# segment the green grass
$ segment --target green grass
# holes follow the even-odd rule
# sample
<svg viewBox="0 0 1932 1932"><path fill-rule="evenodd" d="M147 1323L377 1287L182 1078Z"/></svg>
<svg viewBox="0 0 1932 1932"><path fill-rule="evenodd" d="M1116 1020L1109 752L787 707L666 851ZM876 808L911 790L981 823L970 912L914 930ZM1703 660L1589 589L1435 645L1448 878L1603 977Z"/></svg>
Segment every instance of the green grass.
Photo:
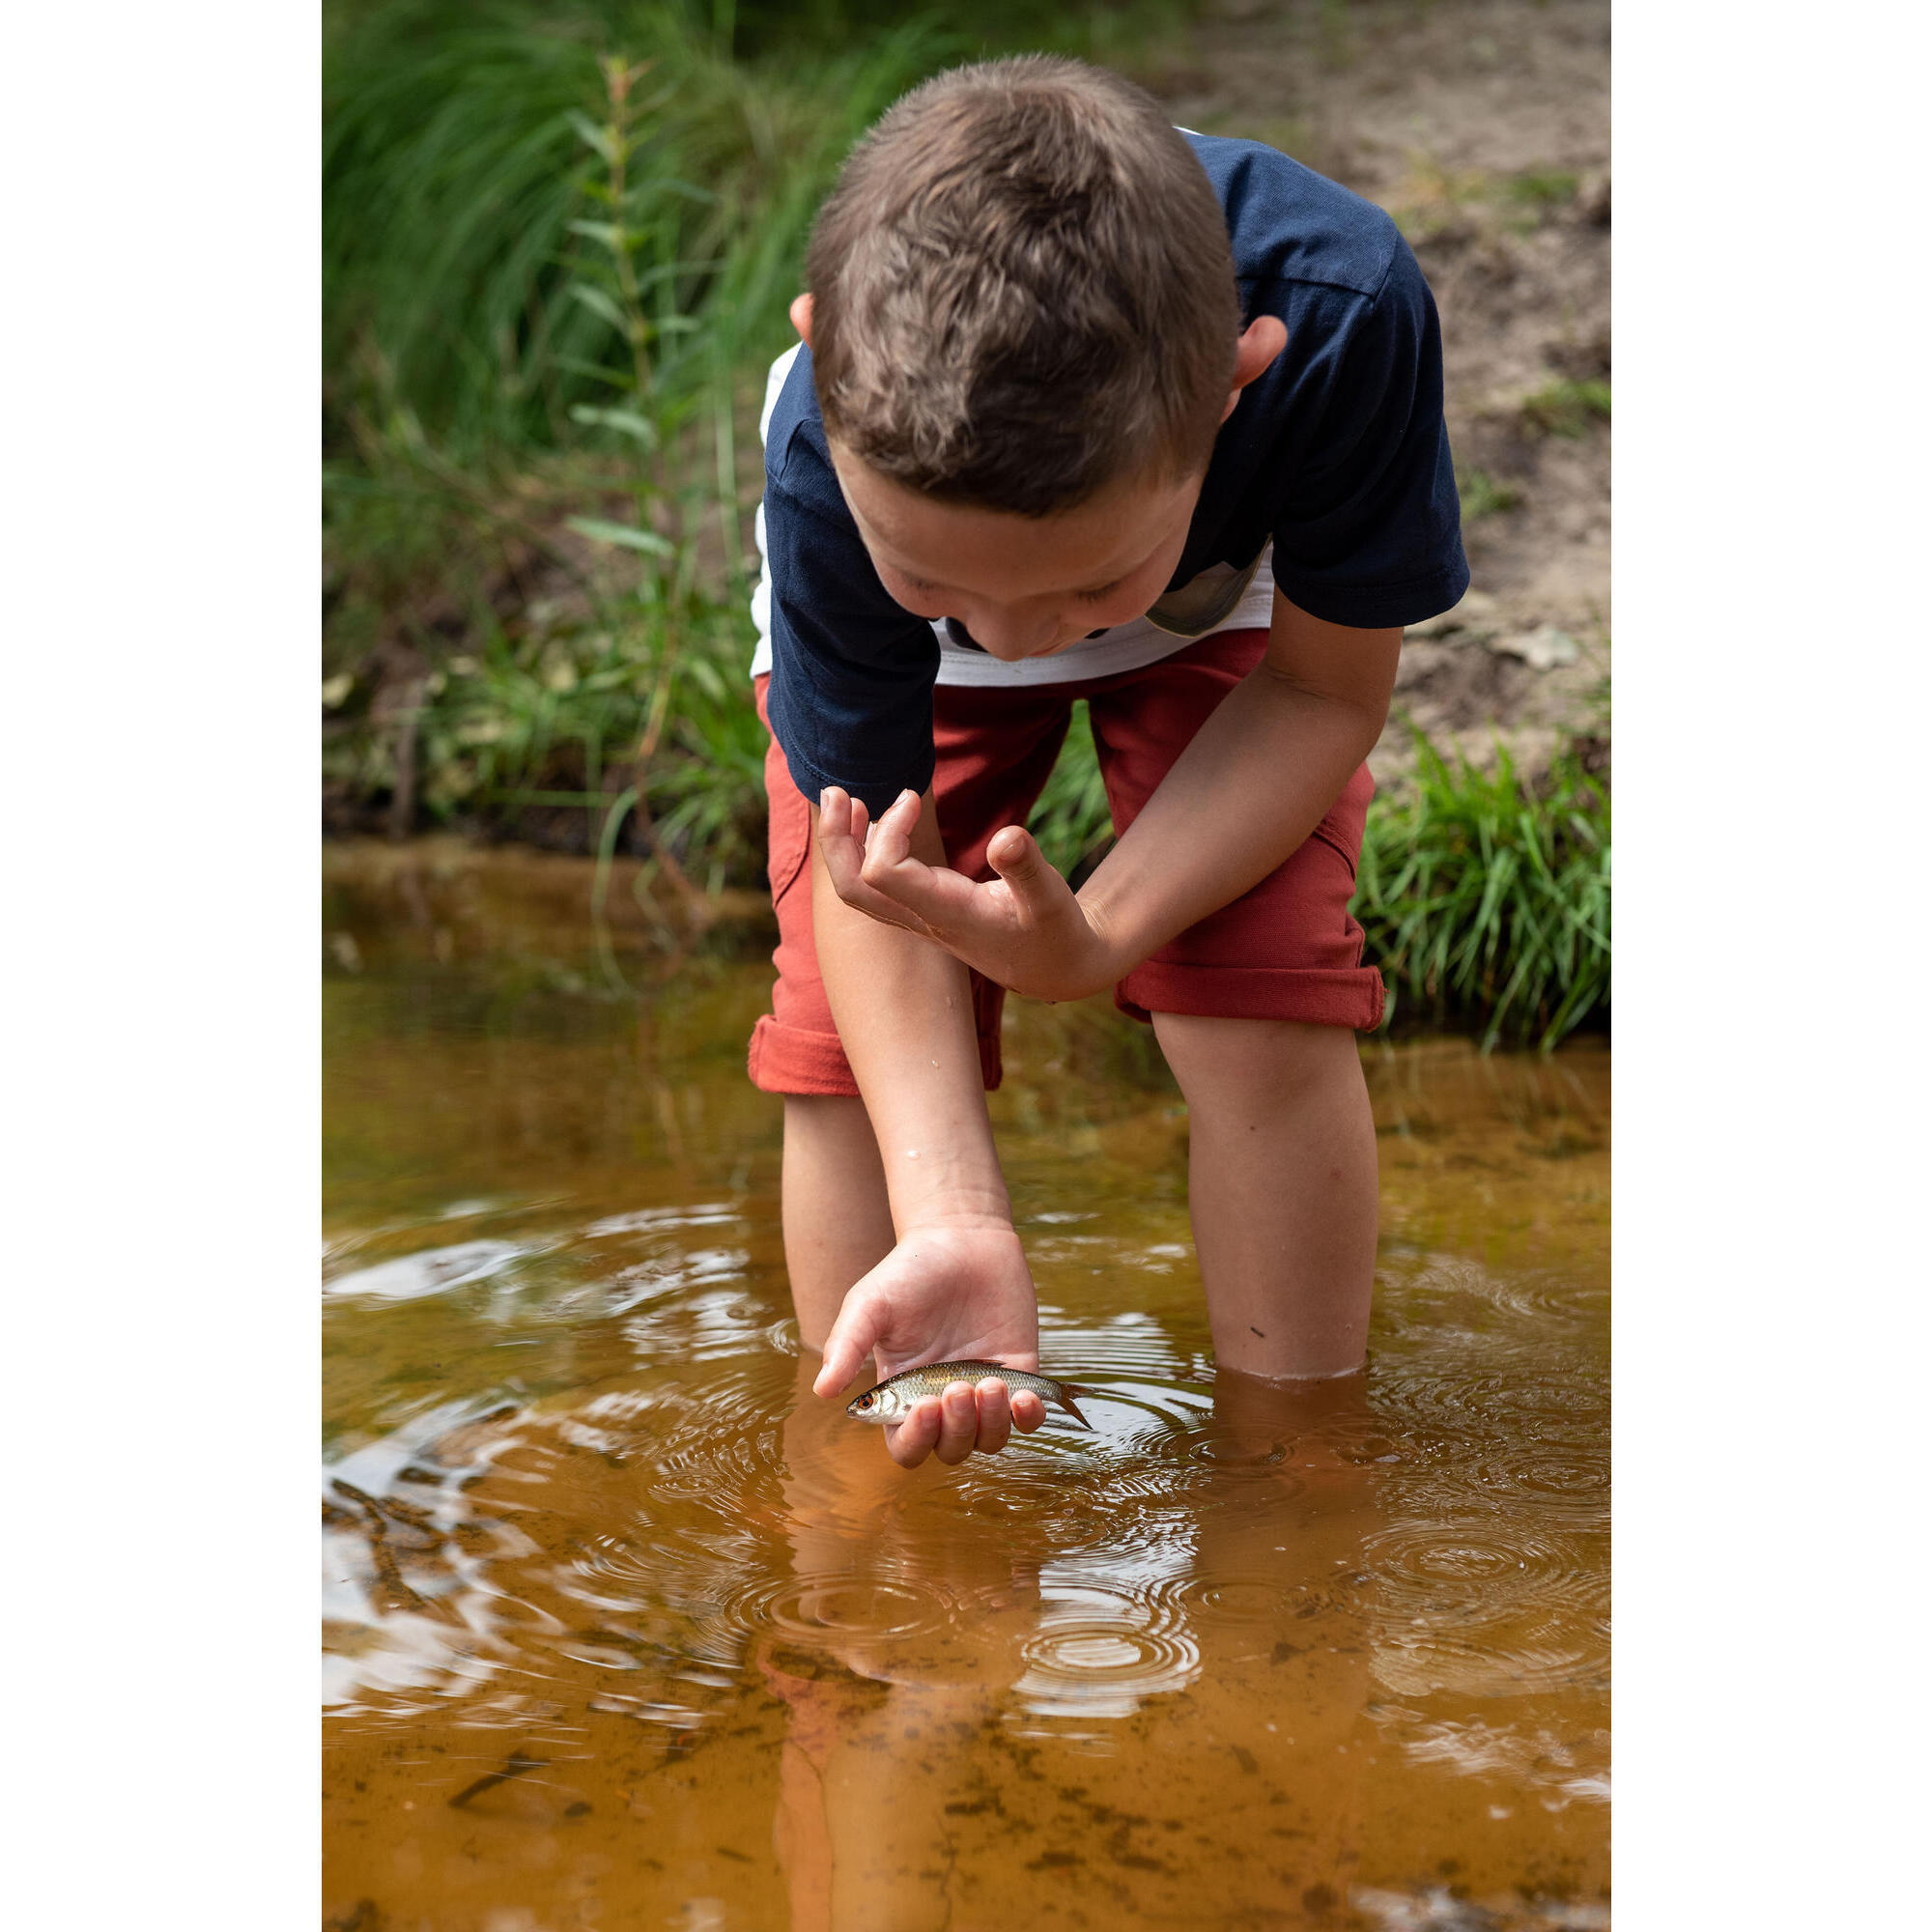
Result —
<svg viewBox="0 0 1932 1932"><path fill-rule="evenodd" d="M1609 423L1611 412L1611 388L1605 380L1555 380L1522 400L1519 415L1525 427L1535 432L1574 439L1584 437L1596 423Z"/></svg>
<svg viewBox="0 0 1932 1932"><path fill-rule="evenodd" d="M785 315L810 213L851 140L939 55L923 18L761 65L732 58L730 10L604 0L392 0L337 11L328 41L325 124L325 586L326 785L351 819L380 808L394 830L429 821L498 831L573 822L591 849L626 835L713 883L756 874L761 739L741 676L749 651L745 414L759 364L789 335Z"/></svg>
<svg viewBox="0 0 1932 1932"><path fill-rule="evenodd" d="M397 395L432 439L472 455L486 444L569 446L573 405L598 403L606 377L629 360L621 322L605 307L568 297L586 249L583 198L598 170L584 128L605 119L604 64L613 57L641 65L639 134L628 218L648 243L641 266L654 314L681 330L662 347L655 386L690 406L782 343L809 221L849 146L892 99L931 71L982 51L1040 44L1119 61L1157 42L1183 11L1174 0L1071 12L1048 23L1015 0L976 11L970 32L938 9L882 5L759 6L688 0L388 0L332 8L325 42L324 234L327 402L333 407L358 355L378 354Z"/></svg>
<svg viewBox="0 0 1932 1932"><path fill-rule="evenodd" d="M422 820L482 832L518 830L534 808L552 812L552 838L588 852L599 848L612 806L627 791L643 804L660 851L702 888L752 884L763 869L763 730L753 710L745 670L750 652L736 615L696 595L678 606L630 611L616 600L551 618L497 622L429 673L413 722ZM370 714L370 690L340 673L325 694L335 698L324 750L324 781L341 798L387 800L397 783L398 739ZM645 828L627 810L610 835L647 846ZM582 815L574 837L555 828L556 808Z"/></svg>
<svg viewBox="0 0 1932 1932"><path fill-rule="evenodd" d="M337 383L359 350L379 352L398 396L433 438L470 454L488 444L565 446L574 441L571 406L601 401L608 377L630 360L620 320L568 294L595 242L577 228L601 167L584 131L605 119L607 56L645 64L629 218L644 238L650 309L661 322L689 324L665 341L655 382L665 397L693 407L725 369L780 337L809 218L849 143L937 54L932 32L918 21L781 69L732 61L698 9L618 0L397 0L362 14L332 43L325 70L324 213L326 352Z"/></svg>
<svg viewBox="0 0 1932 1932"><path fill-rule="evenodd" d="M1466 526L1483 519L1518 508L1523 500L1523 493L1520 485L1498 480L1480 468L1458 470L1457 479L1462 519Z"/></svg>
<svg viewBox="0 0 1932 1932"><path fill-rule="evenodd" d="M1580 179L1575 172L1546 167L1526 169L1505 179L1503 185L1506 196L1520 204L1538 210L1564 205L1576 198Z"/></svg>
<svg viewBox="0 0 1932 1932"><path fill-rule="evenodd" d="M1113 836L1112 821L1094 742L1088 706L1084 700L1076 702L1067 736L1054 769L1027 824L1050 863L1065 874L1076 877L1105 850Z"/></svg>
<svg viewBox="0 0 1932 1932"><path fill-rule="evenodd" d="M1478 1025L1486 1050L1502 1040L1548 1048L1610 1003L1610 808L1607 786L1586 773L1575 753L1558 758L1543 784L1531 785L1499 746L1494 770L1482 771L1461 757L1452 766L1418 730L1413 783L1404 794L1377 801L1369 815L1352 910L1367 933L1366 957L1380 966L1391 989L1390 1014Z"/></svg>

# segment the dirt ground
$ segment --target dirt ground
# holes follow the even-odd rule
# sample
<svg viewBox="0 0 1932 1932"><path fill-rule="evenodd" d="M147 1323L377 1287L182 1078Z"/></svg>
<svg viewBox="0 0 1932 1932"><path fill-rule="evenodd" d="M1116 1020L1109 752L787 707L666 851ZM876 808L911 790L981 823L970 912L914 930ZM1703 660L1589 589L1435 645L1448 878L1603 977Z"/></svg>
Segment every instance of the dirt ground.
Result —
<svg viewBox="0 0 1932 1932"><path fill-rule="evenodd" d="M1408 237L1435 295L1444 329L1448 420L1463 498L1472 589L1459 610L1408 633L1390 729L1372 762L1385 781L1407 763L1404 717L1482 758L1498 733L1534 765L1573 735L1607 740L1609 655L1609 4L1603 0L1212 0L1180 66L1151 77L1182 126L1265 140L1391 211Z"/></svg>

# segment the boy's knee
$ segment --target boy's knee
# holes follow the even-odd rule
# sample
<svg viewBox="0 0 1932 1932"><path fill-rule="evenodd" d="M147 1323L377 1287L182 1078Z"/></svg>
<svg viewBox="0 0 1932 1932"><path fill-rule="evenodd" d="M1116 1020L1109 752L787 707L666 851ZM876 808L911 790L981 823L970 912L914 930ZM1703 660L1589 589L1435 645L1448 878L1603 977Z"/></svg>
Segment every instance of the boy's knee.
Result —
<svg viewBox="0 0 1932 1932"><path fill-rule="evenodd" d="M1287 1020L1157 1013L1152 1016L1157 1038L1191 1108L1225 1100L1240 1106L1278 1105L1342 1086L1351 1088L1361 1081L1356 1037L1350 1028Z"/></svg>

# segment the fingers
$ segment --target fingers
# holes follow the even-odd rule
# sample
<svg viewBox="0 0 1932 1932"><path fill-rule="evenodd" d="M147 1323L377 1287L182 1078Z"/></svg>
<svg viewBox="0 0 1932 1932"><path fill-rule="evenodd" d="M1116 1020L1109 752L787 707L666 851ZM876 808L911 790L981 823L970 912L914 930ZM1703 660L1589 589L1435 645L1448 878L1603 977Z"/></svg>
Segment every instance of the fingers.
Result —
<svg viewBox="0 0 1932 1932"><path fill-rule="evenodd" d="M910 1469L919 1465L932 1453L940 1438L942 1406L939 1400L928 1398L917 1403L904 1420L896 1425L889 1425L886 1431L887 1446L892 1459L902 1467Z"/></svg>
<svg viewBox="0 0 1932 1932"><path fill-rule="evenodd" d="M1013 1425L1024 1433L1031 1433L1042 1426L1045 1419L1045 1406L1042 1398L1029 1390L1021 1390L1012 1396L1010 1409Z"/></svg>
<svg viewBox="0 0 1932 1932"><path fill-rule="evenodd" d="M881 923L923 933L925 928L917 917L872 881L889 876L892 868L873 860L873 851L884 851L893 839L886 823L912 799L912 822L916 823L919 802L916 794L907 793L880 822L872 824L863 801L850 796L839 787L830 786L821 791L817 841L828 875L839 899ZM901 842L909 849L909 832Z"/></svg>
<svg viewBox="0 0 1932 1932"><path fill-rule="evenodd" d="M877 1345L879 1324L872 1301L855 1291L848 1293L823 1347L821 1366L813 1380L813 1392L824 1399L836 1398L850 1384Z"/></svg>
<svg viewBox="0 0 1932 1932"><path fill-rule="evenodd" d="M907 909L918 912L923 888L932 876L931 868L912 855L912 837L918 825L921 808L920 796L908 789L901 791L895 803L872 826L865 841L860 875L866 885Z"/></svg>
<svg viewBox="0 0 1932 1932"><path fill-rule="evenodd" d="M1052 913L1071 895L1065 879L1048 862L1031 834L1017 825L1004 828L988 844L988 862L1008 888L1023 920L1042 920Z"/></svg>
<svg viewBox="0 0 1932 1932"><path fill-rule="evenodd" d="M998 1453L1009 1438L1011 1417L1007 1384L999 1378L987 1378L979 1383L975 1391L977 1402L977 1445L981 1452L989 1454Z"/></svg>
<svg viewBox="0 0 1932 1932"><path fill-rule="evenodd" d="M916 1467L930 1455L949 1465L957 1465L973 1453L995 1454L1007 1446L1013 1424L1030 1433L1045 1419L1040 1398L1025 1391L1009 1399L1007 1384L999 1378L989 1378L975 1386L959 1379L948 1385L941 1398L923 1398L913 1406L904 1421L887 1430L887 1447L894 1461L905 1468Z"/></svg>
<svg viewBox="0 0 1932 1932"><path fill-rule="evenodd" d="M879 820L869 823L863 803L835 786L821 792L818 838L827 872L840 900L875 920L937 941L969 963L987 971L986 947L1015 925L1007 891L973 881L948 867L927 865L911 848L923 807L920 795L905 789ZM1070 901L1071 894L1027 835L1018 832L1020 867L1031 864L1037 910L1043 916L1054 909L1054 893Z"/></svg>
<svg viewBox="0 0 1932 1932"><path fill-rule="evenodd" d="M826 787L819 796L818 843L828 871L842 899L858 882L863 856L854 818L865 811L863 802L855 801L839 787Z"/></svg>
<svg viewBox="0 0 1932 1932"><path fill-rule="evenodd" d="M979 1429L979 1409L973 1386L963 1381L954 1381L948 1386L941 1399L941 1422L939 1438L934 1452L942 1463L955 1466L972 1454L977 1444Z"/></svg>
<svg viewBox="0 0 1932 1932"><path fill-rule="evenodd" d="M857 834L868 859L883 870L910 856L912 837L919 821L921 803L919 794L905 788L871 828L868 836L863 825L857 828ZM855 800L852 805L855 814L863 818L867 810L863 801Z"/></svg>

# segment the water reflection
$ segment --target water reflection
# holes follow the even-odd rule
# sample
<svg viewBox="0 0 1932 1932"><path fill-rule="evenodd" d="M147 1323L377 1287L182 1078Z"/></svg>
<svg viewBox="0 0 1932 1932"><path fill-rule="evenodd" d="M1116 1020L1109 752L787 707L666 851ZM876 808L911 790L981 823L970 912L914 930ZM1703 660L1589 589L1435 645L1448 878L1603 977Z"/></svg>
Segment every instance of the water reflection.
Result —
<svg viewBox="0 0 1932 1932"><path fill-rule="evenodd" d="M1184 1122L1159 1074L1104 1011L1018 1009L1000 1110L1016 1204L1043 1294L1042 1358L1094 1389L1093 1435L1050 1430L958 1469L897 1470L871 1431L810 1396L788 1314L776 1220L777 1115L744 1088L737 1050L762 974L722 962L694 975L649 1015L523 975L512 992L469 954L413 956L341 902L362 967L332 984L325 1468L326 1918L372 1932L641 1926L969 1927L1046 1915L1073 1923L1548 1929L1606 1924L1606 1304L1602 1241L1604 1062L1480 1063L1457 1048L1371 1055L1388 1197L1370 1373L1297 1395L1213 1371L1184 1227Z"/></svg>
<svg viewBox="0 0 1932 1932"><path fill-rule="evenodd" d="M1328 1765L1359 1741L1369 1610L1355 1558L1377 1524L1377 1470L1350 1453L1367 1412L1364 1380L1297 1396L1224 1374L1211 1390L1136 1388L1094 1404L1100 1441L1006 1458L997 1476L976 1469L907 1478L810 1389L810 1367L801 1364L784 1428L782 1491L793 1576L763 1607L772 1628L755 1653L758 1671L788 1712L776 1833L796 1932L840 1927L916 1928L1024 1913L1041 1873L1068 1872L1156 1919L1188 1913L1208 1842L1223 1908L1278 1895L1298 1874L1256 1861L1255 1831L1292 1845L1304 1891L1331 1871L1360 1810L1359 1780ZM1156 1712L1164 1772L1195 1755L1202 1775L1149 1804L1148 1731L1127 1721ZM1043 1745L1078 1758L1077 1785L1049 1770Z"/></svg>

